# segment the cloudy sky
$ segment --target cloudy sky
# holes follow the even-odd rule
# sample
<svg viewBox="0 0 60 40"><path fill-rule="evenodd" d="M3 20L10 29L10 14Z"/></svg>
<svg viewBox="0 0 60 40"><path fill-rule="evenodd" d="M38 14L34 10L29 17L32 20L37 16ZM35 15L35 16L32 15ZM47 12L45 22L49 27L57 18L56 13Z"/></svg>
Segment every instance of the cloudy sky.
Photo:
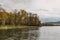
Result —
<svg viewBox="0 0 60 40"><path fill-rule="evenodd" d="M8 11L13 11L11 10L18 9L19 10L20 9L24 9L29 12L32 12L38 14L40 19L42 22L55 21L60 21L60 0L0 0L0 3L2 6L4 8Z"/></svg>

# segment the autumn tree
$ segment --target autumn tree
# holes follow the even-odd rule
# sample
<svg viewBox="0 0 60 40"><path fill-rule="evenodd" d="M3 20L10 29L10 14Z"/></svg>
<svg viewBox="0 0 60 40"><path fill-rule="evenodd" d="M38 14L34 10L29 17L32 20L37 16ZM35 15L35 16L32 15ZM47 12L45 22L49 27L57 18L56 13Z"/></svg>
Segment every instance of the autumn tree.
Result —
<svg viewBox="0 0 60 40"><path fill-rule="evenodd" d="M11 12L10 12L9 16L10 14L9 20L10 18L10 24L12 25L16 25L14 24L15 20L15 14Z"/></svg>
<svg viewBox="0 0 60 40"><path fill-rule="evenodd" d="M0 11L0 13L2 17L2 25L5 25L5 23L8 18L7 12L5 10L1 10L3 11Z"/></svg>
<svg viewBox="0 0 60 40"><path fill-rule="evenodd" d="M27 20L28 14L25 10L21 10L21 24L25 25L26 23L27 25Z"/></svg>

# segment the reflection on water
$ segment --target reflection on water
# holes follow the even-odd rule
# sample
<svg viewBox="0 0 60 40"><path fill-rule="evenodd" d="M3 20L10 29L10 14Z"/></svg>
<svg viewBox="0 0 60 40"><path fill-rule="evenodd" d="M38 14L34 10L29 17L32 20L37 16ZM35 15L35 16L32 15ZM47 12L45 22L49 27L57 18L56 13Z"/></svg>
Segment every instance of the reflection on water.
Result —
<svg viewBox="0 0 60 40"><path fill-rule="evenodd" d="M33 30L27 29L15 29L7 30L3 31L5 30L0 30L0 40L60 40L60 26L43 26L45 27L41 27L38 29L33 29L35 30L31 29Z"/></svg>
<svg viewBox="0 0 60 40"><path fill-rule="evenodd" d="M11 29L7 30L0 30L0 40L37 40L38 36L38 29Z"/></svg>
<svg viewBox="0 0 60 40"><path fill-rule="evenodd" d="M39 35L40 33L39 40L60 40L60 26L47 26L45 27L46 26L42 27L39 29L40 32Z"/></svg>

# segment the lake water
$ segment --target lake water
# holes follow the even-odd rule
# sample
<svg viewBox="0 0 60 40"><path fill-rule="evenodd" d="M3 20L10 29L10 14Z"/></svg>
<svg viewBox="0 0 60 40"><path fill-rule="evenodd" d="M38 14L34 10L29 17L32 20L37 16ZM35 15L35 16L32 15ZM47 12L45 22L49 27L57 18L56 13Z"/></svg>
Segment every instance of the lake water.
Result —
<svg viewBox="0 0 60 40"><path fill-rule="evenodd" d="M39 29L39 38L36 40L60 40L60 26L44 26L40 28Z"/></svg>
<svg viewBox="0 0 60 40"><path fill-rule="evenodd" d="M60 40L60 26L44 26L39 28L38 30L26 30L26 29L24 29L25 31L23 31L23 29L21 30L21 29L11 29L11 30L6 30L2 32L2 31L0 31L0 34L2 34L0 35L0 40L2 39L2 40ZM3 36L1 37L1 36ZM3 33L4 32L4 33ZM4 37L5 36L5 37ZM3 39L4 38L4 39Z"/></svg>

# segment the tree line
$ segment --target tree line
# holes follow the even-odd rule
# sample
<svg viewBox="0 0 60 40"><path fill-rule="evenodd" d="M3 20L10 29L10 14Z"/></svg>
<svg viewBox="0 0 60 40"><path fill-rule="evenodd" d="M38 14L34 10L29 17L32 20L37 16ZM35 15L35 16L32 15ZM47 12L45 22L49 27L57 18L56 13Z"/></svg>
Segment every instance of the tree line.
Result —
<svg viewBox="0 0 60 40"><path fill-rule="evenodd" d="M6 10L2 9L0 9L0 25L20 25L33 26L40 26L41 23L38 17L37 18L37 14L29 13L25 11L27 10L22 10L21 8L21 10L17 12L18 11L12 12L6 12Z"/></svg>

